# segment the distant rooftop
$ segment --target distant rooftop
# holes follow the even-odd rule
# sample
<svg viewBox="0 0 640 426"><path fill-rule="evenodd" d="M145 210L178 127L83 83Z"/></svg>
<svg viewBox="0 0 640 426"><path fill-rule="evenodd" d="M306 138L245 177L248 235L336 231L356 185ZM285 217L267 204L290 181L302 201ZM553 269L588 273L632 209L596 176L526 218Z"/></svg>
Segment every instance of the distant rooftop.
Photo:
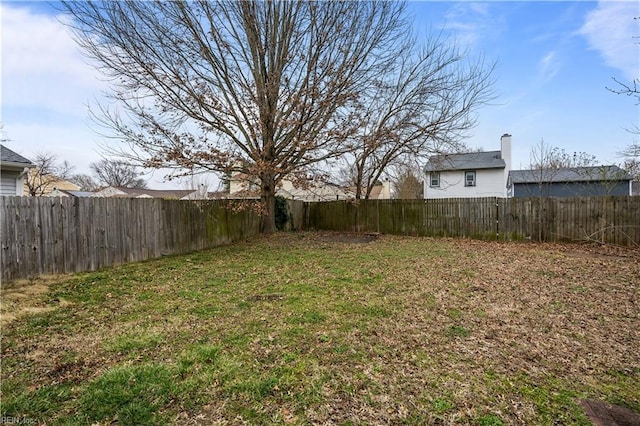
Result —
<svg viewBox="0 0 640 426"><path fill-rule="evenodd" d="M90 197L94 195L94 192L86 191L66 190L62 190L62 192L64 192L75 197L82 198Z"/></svg>
<svg viewBox="0 0 640 426"><path fill-rule="evenodd" d="M501 151L488 151L484 152L479 152L456 154L447 154L431 156L425 167L425 172L440 171L471 170L484 169L497 169L506 167L506 163L501 157Z"/></svg>
<svg viewBox="0 0 640 426"><path fill-rule="evenodd" d="M554 169L524 170L513 170L509 172L509 177L512 183L516 184L523 183L554 182L582 182L608 180L622 181L627 180L631 180L631 176L625 171L614 165L609 166L602 166Z"/></svg>
<svg viewBox="0 0 640 426"><path fill-rule="evenodd" d="M117 189L125 193L131 197L147 196L155 198L173 198L180 199L193 193L196 189L186 190L155 190L151 189L131 188L126 188L118 187Z"/></svg>
<svg viewBox="0 0 640 426"><path fill-rule="evenodd" d="M34 164L29 160L6 147L0 144L0 161L4 163L4 162L11 163L18 163L25 164L25 166L33 166Z"/></svg>

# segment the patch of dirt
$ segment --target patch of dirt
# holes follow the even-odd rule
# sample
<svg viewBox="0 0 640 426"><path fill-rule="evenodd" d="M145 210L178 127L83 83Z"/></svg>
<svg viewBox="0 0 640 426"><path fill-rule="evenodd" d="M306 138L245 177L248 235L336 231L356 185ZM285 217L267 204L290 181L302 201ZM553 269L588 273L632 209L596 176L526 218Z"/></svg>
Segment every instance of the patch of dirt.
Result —
<svg viewBox="0 0 640 426"><path fill-rule="evenodd" d="M52 384L66 382L72 382L77 383L85 380L92 375L97 366L97 363L93 361L86 361L81 359L71 362L65 362L56 364L52 369L46 372L46 374L52 382L48 382Z"/></svg>
<svg viewBox="0 0 640 426"><path fill-rule="evenodd" d="M376 233L366 233L362 234L350 233L326 233L319 237L322 241L329 242L333 242L355 244L366 244L377 240L380 234Z"/></svg>
<svg viewBox="0 0 640 426"><path fill-rule="evenodd" d="M23 280L12 283L9 285L3 285L0 291L0 325L5 326L20 317L29 314L46 312L51 311L61 306L68 306L69 302L62 300L58 300L54 306L47 305L44 300L46 295L49 291L51 284L59 279L59 277L43 277L33 280Z"/></svg>
<svg viewBox="0 0 640 426"><path fill-rule="evenodd" d="M579 403L583 408L585 413L596 426L635 426L640 425L640 414L632 411L627 408L599 401L591 400L583 400Z"/></svg>
<svg viewBox="0 0 640 426"><path fill-rule="evenodd" d="M284 295L274 294L258 294L260 295L256 295L249 298L248 301L252 302L265 301L276 301L284 299Z"/></svg>

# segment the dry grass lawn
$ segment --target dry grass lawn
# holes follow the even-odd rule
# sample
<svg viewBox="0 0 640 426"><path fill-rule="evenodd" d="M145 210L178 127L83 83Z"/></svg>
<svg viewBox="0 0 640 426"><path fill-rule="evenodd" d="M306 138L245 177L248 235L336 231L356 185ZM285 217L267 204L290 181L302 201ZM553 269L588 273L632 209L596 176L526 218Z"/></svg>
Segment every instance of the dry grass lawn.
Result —
<svg viewBox="0 0 640 426"><path fill-rule="evenodd" d="M488 425L515 424L590 424L578 404L581 398L602 400L640 411L640 252L596 246L490 242L385 236L371 239L327 233L283 233L216 249L49 280L5 286L2 292L2 333L1 414L49 424L459 424Z"/></svg>

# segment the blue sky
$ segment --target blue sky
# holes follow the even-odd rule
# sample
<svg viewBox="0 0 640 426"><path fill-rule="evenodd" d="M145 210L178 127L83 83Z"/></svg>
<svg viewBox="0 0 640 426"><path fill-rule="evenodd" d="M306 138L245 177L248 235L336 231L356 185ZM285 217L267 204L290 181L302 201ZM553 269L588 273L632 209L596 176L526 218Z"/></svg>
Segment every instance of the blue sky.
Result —
<svg viewBox="0 0 640 426"><path fill-rule="evenodd" d="M442 31L468 49L470 55L483 54L487 61L498 61L495 75L497 96L496 101L478 111L479 124L467 141L470 146L492 150L499 149L500 135L510 133L513 137L513 163L515 168L528 166L531 148L542 139L548 144L570 152L583 151L596 156L602 164L620 163L617 152L638 139L624 129L640 124L640 108L632 98L613 94L604 87L613 85L612 76L626 82L640 77L640 38L640 19L633 21L633 16L640 16L640 1L571 2L567 1L537 2L512 1L470 2L442 2L422 1L408 4L416 29L423 38L429 31ZM100 102L101 90L106 88L99 75L85 61L63 25L55 18L56 11L46 3L30 2L1 2L0 7L1 37L1 99L0 118L10 148L28 157L38 152L55 152L60 160L68 160L79 173L89 173L88 164L100 159L101 145L107 141L91 129L96 127L88 118L87 105ZM177 182L163 182L162 173L157 173L149 178L151 188L177 187Z"/></svg>

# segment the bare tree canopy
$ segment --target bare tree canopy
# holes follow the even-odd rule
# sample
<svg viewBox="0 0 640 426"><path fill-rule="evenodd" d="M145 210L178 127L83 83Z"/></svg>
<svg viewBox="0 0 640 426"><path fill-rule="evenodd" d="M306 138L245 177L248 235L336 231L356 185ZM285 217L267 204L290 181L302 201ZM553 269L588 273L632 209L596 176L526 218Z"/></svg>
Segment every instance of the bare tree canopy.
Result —
<svg viewBox="0 0 640 426"><path fill-rule="evenodd" d="M532 148L530 155L530 164L529 166L531 170L554 170L566 168L587 167L599 165L596 157L585 152L578 152L568 153L563 149L557 147L553 147L541 140L537 145Z"/></svg>
<svg viewBox="0 0 640 426"><path fill-rule="evenodd" d="M621 163L621 168L631 175L634 181L640 181L640 143L637 142L630 144L630 145L618 154L624 158L622 165Z"/></svg>
<svg viewBox="0 0 640 426"><path fill-rule="evenodd" d="M611 79L616 83L617 87L615 88L611 88L607 87L608 90L616 94L629 96L630 97L636 98L636 105L640 105L640 78L632 80L630 83L625 83L615 78Z"/></svg>
<svg viewBox="0 0 640 426"><path fill-rule="evenodd" d="M90 168L97 180L98 186L110 186L122 188L147 188L147 182L142 178L140 173L136 171L136 167L119 160L104 159L97 162L90 163Z"/></svg>
<svg viewBox="0 0 640 426"><path fill-rule="evenodd" d="M42 196L52 191L56 185L56 183L69 178L73 169L69 162L65 161L59 163L56 154L46 152L36 153L32 161L36 167L28 171L25 176L24 182L30 196Z"/></svg>
<svg viewBox="0 0 640 426"><path fill-rule="evenodd" d="M493 99L492 65L486 65L482 58L473 61L450 40L437 36L431 36L420 52L414 53L415 40L407 40L395 62L389 65L387 72L353 102L352 116L354 121L360 124L356 132L351 135L352 150L344 156L356 189L356 198L368 198L374 185L390 167L406 162L407 156L411 163L437 153L456 151L469 130L476 126L475 110Z"/></svg>
<svg viewBox="0 0 640 426"><path fill-rule="evenodd" d="M283 177L344 152L346 137L356 128L344 108L375 79L399 53L398 44L407 39L408 23L404 18L405 3L383 1L361 2L323 2L305 1L283 2L228 1L156 2L65 2L62 7L69 13L78 43L103 73L111 78L113 88L111 95L120 109L109 111L103 108L97 115L121 138L130 144L129 157L146 167L173 167L184 170L203 169L221 172L237 171L260 177L264 232L271 232L275 229L274 212L276 186Z"/></svg>
<svg viewBox="0 0 640 426"><path fill-rule="evenodd" d="M68 180L73 183L79 186L81 191L95 191L99 186L94 180L91 176L84 174L76 174L71 176Z"/></svg>
<svg viewBox="0 0 640 426"><path fill-rule="evenodd" d="M399 173L392 181L394 189L394 198L399 199L419 199L423 198L423 183L416 175L416 172L407 166L402 166ZM417 174L419 176L422 174Z"/></svg>

